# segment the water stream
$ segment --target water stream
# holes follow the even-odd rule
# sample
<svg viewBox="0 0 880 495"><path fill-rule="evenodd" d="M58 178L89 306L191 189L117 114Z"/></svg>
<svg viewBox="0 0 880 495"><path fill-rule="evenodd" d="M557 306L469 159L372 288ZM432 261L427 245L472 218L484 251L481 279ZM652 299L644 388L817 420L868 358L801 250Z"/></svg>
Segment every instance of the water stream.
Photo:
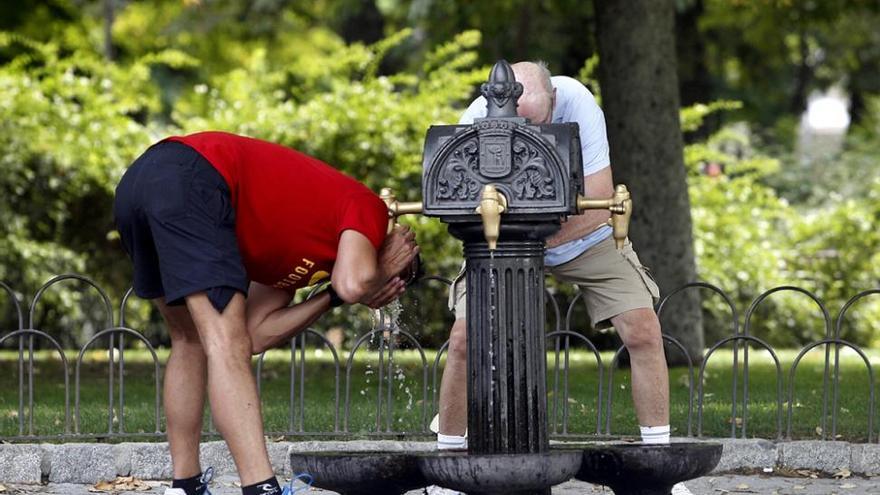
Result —
<svg viewBox="0 0 880 495"><path fill-rule="evenodd" d="M496 369L495 363L494 344L495 337L497 330L496 318L497 308L497 285L494 261L494 251L490 249L489 278L489 323L488 328L489 332L488 345L488 356L491 367L491 374L490 389L488 397L488 419L490 432L493 430L494 414L495 409L494 402L494 391L496 379L495 373Z"/></svg>

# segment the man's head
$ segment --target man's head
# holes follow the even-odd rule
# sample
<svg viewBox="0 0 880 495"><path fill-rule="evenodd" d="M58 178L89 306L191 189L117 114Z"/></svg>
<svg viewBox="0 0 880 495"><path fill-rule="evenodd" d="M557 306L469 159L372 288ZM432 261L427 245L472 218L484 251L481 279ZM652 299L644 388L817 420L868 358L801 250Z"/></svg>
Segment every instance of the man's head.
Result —
<svg viewBox="0 0 880 495"><path fill-rule="evenodd" d="M555 104L555 90L551 83L551 75L544 62L519 62L511 65L517 81L523 85L523 93L518 102L517 112L519 116L527 118L534 124L551 124L553 111Z"/></svg>

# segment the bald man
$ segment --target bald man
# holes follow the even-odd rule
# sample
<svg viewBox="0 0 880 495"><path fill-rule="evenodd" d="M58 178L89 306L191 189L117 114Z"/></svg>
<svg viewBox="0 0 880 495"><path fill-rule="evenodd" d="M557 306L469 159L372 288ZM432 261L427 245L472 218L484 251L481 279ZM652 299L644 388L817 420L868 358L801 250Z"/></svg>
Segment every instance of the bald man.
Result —
<svg viewBox="0 0 880 495"><path fill-rule="evenodd" d="M642 265L628 240L622 251L616 248L607 221L611 213L604 210L589 210L582 214L569 217L556 234L546 242L545 268L560 281L576 284L584 295L593 326L597 328L615 327L630 354L632 373L632 393L642 438L645 443L669 443L668 376L659 321L653 308L659 297L659 288ZM579 124L583 159L585 196L592 198L607 198L613 195L613 181L603 114L589 90L576 80L568 77L552 76L543 63L521 62L512 65L517 81L523 84L524 91L518 102L518 114L536 124L575 122ZM450 308L457 316L450 333L447 362L441 382L438 441L438 449L466 448L467 406L466 390L467 370L465 282L463 269L450 289ZM482 96L472 103L459 120L462 125L486 115L486 100Z"/></svg>

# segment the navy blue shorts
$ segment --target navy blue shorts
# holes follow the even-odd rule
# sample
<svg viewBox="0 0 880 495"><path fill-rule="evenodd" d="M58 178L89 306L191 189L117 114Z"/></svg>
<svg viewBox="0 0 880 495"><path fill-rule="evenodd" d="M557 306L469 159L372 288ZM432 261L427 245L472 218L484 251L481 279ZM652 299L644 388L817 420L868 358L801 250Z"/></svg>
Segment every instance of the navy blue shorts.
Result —
<svg viewBox="0 0 880 495"><path fill-rule="evenodd" d="M124 247L134 264L134 291L140 297L150 299L164 297L168 305L182 304L188 295L204 291L218 311L222 312L237 290L247 295L248 279L239 251L235 230L235 213L230 200L230 192L222 176L205 158L187 145L176 142L162 142L151 147L130 166L117 186L114 209L115 221Z"/></svg>

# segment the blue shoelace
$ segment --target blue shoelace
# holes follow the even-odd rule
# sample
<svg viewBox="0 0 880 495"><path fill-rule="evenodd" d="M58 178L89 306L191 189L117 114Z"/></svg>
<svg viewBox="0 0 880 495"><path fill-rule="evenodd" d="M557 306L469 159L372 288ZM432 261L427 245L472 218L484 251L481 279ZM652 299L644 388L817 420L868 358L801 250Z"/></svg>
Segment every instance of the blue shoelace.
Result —
<svg viewBox="0 0 880 495"><path fill-rule="evenodd" d="M289 485L290 495L294 495L300 492L304 493L310 490L313 480L312 476L307 473L301 473L294 476L290 479ZM294 487L294 481L301 481L305 485L298 487Z"/></svg>
<svg viewBox="0 0 880 495"><path fill-rule="evenodd" d="M204 495L211 495L209 488L208 490L208 485L212 480L214 476L214 467L208 467L202 474L199 481L205 488Z"/></svg>

